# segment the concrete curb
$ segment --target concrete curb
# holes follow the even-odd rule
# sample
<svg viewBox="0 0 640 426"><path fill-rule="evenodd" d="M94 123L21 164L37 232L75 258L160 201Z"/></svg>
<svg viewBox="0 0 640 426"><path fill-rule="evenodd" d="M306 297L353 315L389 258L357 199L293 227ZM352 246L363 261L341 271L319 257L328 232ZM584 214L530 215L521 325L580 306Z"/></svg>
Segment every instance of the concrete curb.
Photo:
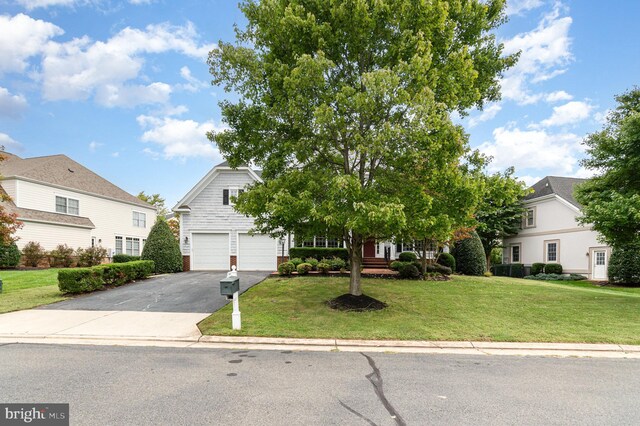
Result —
<svg viewBox="0 0 640 426"><path fill-rule="evenodd" d="M448 341L400 341L321 339L307 339L225 336L198 336L183 338L154 338L129 336L115 337L59 335L5 335L0 335L0 344L20 343L43 344L138 346L172 347L202 349L234 349L355 352L377 352L400 353L487 355L611 358L625 358L640 359L640 345L553 343L486 342Z"/></svg>

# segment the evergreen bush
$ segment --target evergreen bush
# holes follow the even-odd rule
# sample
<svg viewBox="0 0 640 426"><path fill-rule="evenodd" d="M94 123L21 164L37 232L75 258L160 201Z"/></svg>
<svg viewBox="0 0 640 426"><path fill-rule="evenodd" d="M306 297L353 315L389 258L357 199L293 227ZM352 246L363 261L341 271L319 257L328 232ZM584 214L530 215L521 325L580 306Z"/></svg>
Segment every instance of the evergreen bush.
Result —
<svg viewBox="0 0 640 426"><path fill-rule="evenodd" d="M155 265L155 274L181 272L183 267L182 257L179 244L166 221L162 220L158 220L151 229L141 255L141 260L153 260Z"/></svg>
<svg viewBox="0 0 640 426"><path fill-rule="evenodd" d="M13 243L6 245L0 245L0 268L7 269L11 269L17 267L20 261L21 255L20 251L15 243Z"/></svg>
<svg viewBox="0 0 640 426"><path fill-rule="evenodd" d="M636 286L640 285L640 244L633 244L625 247L619 247L614 249L609 260L608 272L609 282L613 284L627 286Z"/></svg>
<svg viewBox="0 0 640 426"><path fill-rule="evenodd" d="M487 268L484 250L480 239L477 233L474 231L469 238L464 239L457 242L454 247L453 253L456 263L456 271L464 275L483 276Z"/></svg>

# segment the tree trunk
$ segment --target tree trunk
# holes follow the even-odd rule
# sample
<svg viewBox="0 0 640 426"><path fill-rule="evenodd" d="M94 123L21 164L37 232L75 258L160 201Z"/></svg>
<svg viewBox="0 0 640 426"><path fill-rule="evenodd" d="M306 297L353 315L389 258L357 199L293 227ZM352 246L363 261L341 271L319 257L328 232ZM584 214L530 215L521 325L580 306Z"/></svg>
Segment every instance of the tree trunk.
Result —
<svg viewBox="0 0 640 426"><path fill-rule="evenodd" d="M425 275L427 270L427 250L426 243L427 239L425 238L422 242L422 257L421 262L422 270L422 274Z"/></svg>
<svg viewBox="0 0 640 426"><path fill-rule="evenodd" d="M351 242L350 246L351 250L350 255L350 283L349 292L351 295L358 296L362 295L361 280L362 251L363 239L362 235L354 235L351 236Z"/></svg>

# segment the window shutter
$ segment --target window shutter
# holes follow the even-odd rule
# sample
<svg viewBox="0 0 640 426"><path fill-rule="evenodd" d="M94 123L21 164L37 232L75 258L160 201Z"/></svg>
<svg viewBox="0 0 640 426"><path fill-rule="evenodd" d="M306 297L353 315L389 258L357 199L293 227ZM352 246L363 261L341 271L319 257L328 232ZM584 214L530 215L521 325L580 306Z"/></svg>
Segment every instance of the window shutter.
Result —
<svg viewBox="0 0 640 426"><path fill-rule="evenodd" d="M223 205L229 205L229 189L223 189Z"/></svg>
<svg viewBox="0 0 640 426"><path fill-rule="evenodd" d="M244 189L239 189L238 191L238 195L242 194L243 192L244 194Z"/></svg>

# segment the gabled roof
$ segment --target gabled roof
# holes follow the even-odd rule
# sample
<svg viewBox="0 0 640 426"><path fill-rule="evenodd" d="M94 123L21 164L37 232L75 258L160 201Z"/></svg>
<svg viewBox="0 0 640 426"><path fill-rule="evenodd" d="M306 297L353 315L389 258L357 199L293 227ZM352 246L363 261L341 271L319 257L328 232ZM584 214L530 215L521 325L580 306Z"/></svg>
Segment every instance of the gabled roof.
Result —
<svg viewBox="0 0 640 426"><path fill-rule="evenodd" d="M532 186L534 192L525 197L525 200L531 200L553 194L557 195L580 210L583 206L576 200L574 194L575 186L586 181L585 179L565 177L547 176Z"/></svg>
<svg viewBox="0 0 640 426"><path fill-rule="evenodd" d="M0 162L0 173L4 179L15 178L22 178L93 194L149 208L155 208L149 204L128 193L65 155L57 155L27 158L21 158L13 154L4 152L0 154L6 158Z"/></svg>
<svg viewBox="0 0 640 426"><path fill-rule="evenodd" d="M262 174L260 170L255 170L245 165L240 166L234 169L230 167L227 161L225 161L215 166L190 190L172 209L175 212L185 212L190 211L189 203L212 181L213 181L220 171L225 170L238 170L247 171L249 174L255 181L262 182L261 175Z"/></svg>

